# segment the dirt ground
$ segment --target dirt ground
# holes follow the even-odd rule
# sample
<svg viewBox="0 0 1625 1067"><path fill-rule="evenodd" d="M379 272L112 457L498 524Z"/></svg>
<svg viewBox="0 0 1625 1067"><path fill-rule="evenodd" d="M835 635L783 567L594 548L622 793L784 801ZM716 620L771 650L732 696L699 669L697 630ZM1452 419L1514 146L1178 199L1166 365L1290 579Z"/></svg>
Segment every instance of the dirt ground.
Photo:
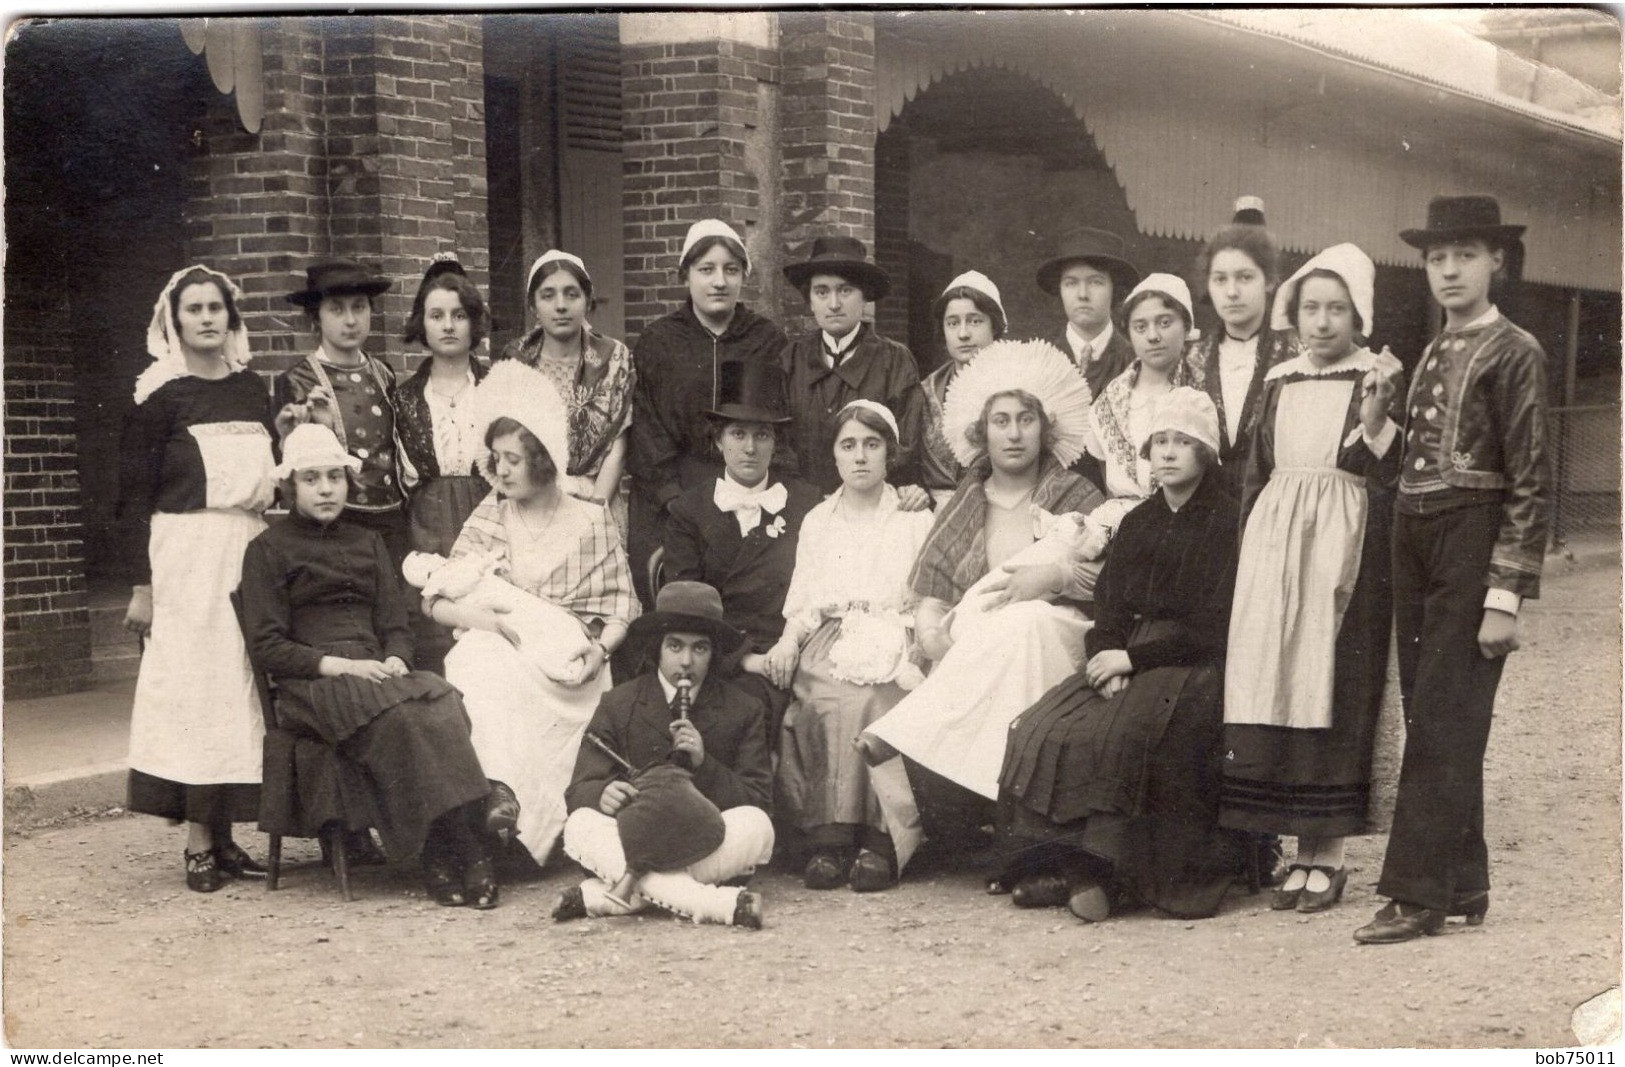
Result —
<svg viewBox="0 0 1625 1067"><path fill-rule="evenodd" d="M1486 924L1399 946L1356 947L1349 933L1371 916L1385 836L1352 840L1344 905L1313 917L1267 911L1266 897L1233 893L1216 919L1187 923L1138 912L1091 927L1057 911L1023 911L983 894L975 871L922 871L888 894L811 893L785 872L760 875L768 927L756 933L651 917L554 925L548 911L575 872L565 863L506 889L502 908L486 913L433 907L407 869L360 871L357 902L344 904L306 842L289 842L294 867L277 894L241 882L206 898L184 890L180 832L153 819L113 815L9 834L4 850L4 1033L11 1047L900 1046L1213 1047L1572 1046L1572 1010L1621 980L1620 574L1616 565L1576 567L1553 560L1543 599L1527 607L1524 646L1503 680L1486 772L1494 902ZM264 838L241 835L258 852Z"/></svg>

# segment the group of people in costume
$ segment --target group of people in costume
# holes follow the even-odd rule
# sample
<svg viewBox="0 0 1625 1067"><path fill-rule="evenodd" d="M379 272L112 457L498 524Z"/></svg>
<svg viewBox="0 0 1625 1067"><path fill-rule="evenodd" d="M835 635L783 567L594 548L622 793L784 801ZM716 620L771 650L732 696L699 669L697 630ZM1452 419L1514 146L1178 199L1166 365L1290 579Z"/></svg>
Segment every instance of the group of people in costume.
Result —
<svg viewBox="0 0 1625 1067"><path fill-rule="evenodd" d="M1345 838L1365 831L1390 636L1396 628L1407 742L1380 893L1391 900L1354 938L1376 944L1437 933L1451 915L1481 922L1489 904L1481 772L1494 696L1523 598L1537 596L1546 532L1545 353L1494 304L1521 235L1488 196L1437 197L1404 240L1417 248L1445 324L1410 374L1388 350L1373 351L1375 266L1353 243L1324 249L1285 278L1258 200L1244 197L1194 265L1218 324L1199 336L1190 285L1175 273L1139 273L1116 235L1083 228L1062 235L1034 278L1067 318L1047 339L1015 340L996 283L975 269L954 277L933 306L947 359L929 374L865 314L890 281L854 238L821 236L785 272L816 324L795 338L739 301L752 261L741 236L717 218L691 226L675 266L688 298L628 346L592 328L593 277L579 256L550 249L524 278L534 326L489 362L476 353L492 329L486 301L453 256L437 256L423 274L403 337L428 353L404 380L367 348L375 299L393 284L350 260L315 263L289 301L306 309L319 343L269 389L252 373L235 284L203 265L177 272L156 302L124 451L124 516L134 590L126 624L147 636L132 725L130 808L187 823L186 883L202 893L265 869L232 839L232 824L258 818L263 725L254 672L274 683L270 721L327 745L370 783L369 813L387 859L420 861L428 894L443 906L496 907L499 850L518 846L543 865L560 849L589 875L557 900L558 921L660 908L696 920L760 928L764 904L749 878L777 855L812 889L889 890L923 847L944 862L980 863L988 892L1096 922L1135 906L1186 918L1214 915L1233 884L1271 888L1271 908L1323 912L1343 897ZM334 826L324 844L363 862L378 852L372 834Z"/></svg>

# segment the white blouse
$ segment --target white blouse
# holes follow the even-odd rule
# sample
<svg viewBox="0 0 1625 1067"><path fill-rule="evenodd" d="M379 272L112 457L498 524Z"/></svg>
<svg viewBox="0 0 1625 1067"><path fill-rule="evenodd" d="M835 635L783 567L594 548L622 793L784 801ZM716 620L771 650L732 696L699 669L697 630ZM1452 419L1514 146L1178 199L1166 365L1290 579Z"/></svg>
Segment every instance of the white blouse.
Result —
<svg viewBox="0 0 1625 1067"><path fill-rule="evenodd" d="M1220 342L1218 352L1220 386L1224 409L1228 440L1234 441L1238 433L1248 390L1251 385L1257 356L1259 334L1255 333L1252 337L1244 341L1225 336Z"/></svg>
<svg viewBox="0 0 1625 1067"><path fill-rule="evenodd" d="M483 428L478 426L474 408L475 380L471 369L467 374L467 385L454 397L448 399L437 392L432 383L426 383L424 393L430 413L436 459L442 473L467 474L471 467L483 459L486 452L483 441Z"/></svg>
<svg viewBox="0 0 1625 1067"><path fill-rule="evenodd" d="M935 518L931 511L901 512L895 488L888 485L876 510L869 515L856 516L843 507L844 487L812 509L804 518L799 535L795 570L785 599L786 634L801 644L828 618L838 616L857 605L865 605L872 611L912 613L918 598L908 586L908 576Z"/></svg>

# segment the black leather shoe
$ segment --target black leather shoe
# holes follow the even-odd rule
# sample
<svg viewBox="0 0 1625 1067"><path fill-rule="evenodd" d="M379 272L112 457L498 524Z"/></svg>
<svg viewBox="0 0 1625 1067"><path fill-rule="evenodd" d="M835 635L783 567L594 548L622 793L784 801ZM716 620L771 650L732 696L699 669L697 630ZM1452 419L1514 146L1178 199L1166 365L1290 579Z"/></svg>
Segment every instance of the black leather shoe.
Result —
<svg viewBox="0 0 1625 1067"><path fill-rule="evenodd" d="M1270 910L1293 910L1297 907L1304 890L1300 888L1291 890L1276 888L1272 893L1270 905ZM1292 872L1301 870L1307 874L1309 867L1299 864L1293 864L1288 867L1288 880Z"/></svg>
<svg viewBox="0 0 1625 1067"><path fill-rule="evenodd" d="M756 930L761 930L763 925L763 912L761 894L748 890L740 890L733 918L733 926Z"/></svg>
<svg viewBox="0 0 1625 1067"><path fill-rule="evenodd" d="M469 865L463 876L464 895L468 906L478 910L490 910L498 906L500 894L492 861L488 859L481 859Z"/></svg>
<svg viewBox="0 0 1625 1067"><path fill-rule="evenodd" d="M1363 944L1383 944L1406 942L1425 935L1430 936L1438 934L1445 925L1446 912L1392 901L1378 912L1372 922L1354 931L1354 941Z"/></svg>
<svg viewBox="0 0 1625 1067"><path fill-rule="evenodd" d="M848 870L839 857L829 852L817 852L810 858L804 870L803 876L804 886L810 890L828 890L837 888L847 883Z"/></svg>
<svg viewBox="0 0 1625 1067"><path fill-rule="evenodd" d="M210 893L219 889L222 883L222 879L213 848L200 853L194 853L183 850L187 885L190 890L202 893Z"/></svg>
<svg viewBox="0 0 1625 1067"><path fill-rule="evenodd" d="M1077 878L1070 884L1067 905L1073 915L1084 922L1102 922L1111 915L1111 897L1106 888L1089 878Z"/></svg>
<svg viewBox="0 0 1625 1067"><path fill-rule="evenodd" d="M424 869L425 887L430 897L439 905L449 907L462 906L467 903L463 884L449 863L442 859L425 861Z"/></svg>
<svg viewBox="0 0 1625 1067"><path fill-rule="evenodd" d="M550 915L555 922L564 922L589 917L581 887L577 885L566 888L561 894Z"/></svg>
<svg viewBox="0 0 1625 1067"><path fill-rule="evenodd" d="M1489 906L1489 892L1484 890L1455 897L1447 914L1451 917L1464 917L1467 925L1472 926L1482 925Z"/></svg>
<svg viewBox="0 0 1625 1067"><path fill-rule="evenodd" d="M259 863L237 845L233 840L228 839L222 844L216 844L214 851L216 865L224 876L236 878L265 878L268 874L267 868Z"/></svg>
<svg viewBox="0 0 1625 1067"><path fill-rule="evenodd" d="M1347 872L1345 868L1334 869L1316 864L1311 870L1317 870L1326 875L1331 883L1326 890L1319 892L1312 891L1305 887L1299 897L1296 908L1299 913L1308 914L1327 910L1341 900L1347 881Z"/></svg>
<svg viewBox="0 0 1625 1067"><path fill-rule="evenodd" d="M1029 876L1017 883L1011 893L1011 900L1015 906L1024 908L1057 907L1065 905L1070 895L1067 880L1059 874Z"/></svg>
<svg viewBox="0 0 1625 1067"><path fill-rule="evenodd" d="M850 869L848 879L852 890L859 893L884 891L896 884L897 878L894 862L884 855L871 849L862 849L854 860Z"/></svg>
<svg viewBox="0 0 1625 1067"><path fill-rule="evenodd" d="M520 804L512 789L501 781L491 781L491 790L486 803L485 826L487 831L505 842L514 834L520 812Z"/></svg>

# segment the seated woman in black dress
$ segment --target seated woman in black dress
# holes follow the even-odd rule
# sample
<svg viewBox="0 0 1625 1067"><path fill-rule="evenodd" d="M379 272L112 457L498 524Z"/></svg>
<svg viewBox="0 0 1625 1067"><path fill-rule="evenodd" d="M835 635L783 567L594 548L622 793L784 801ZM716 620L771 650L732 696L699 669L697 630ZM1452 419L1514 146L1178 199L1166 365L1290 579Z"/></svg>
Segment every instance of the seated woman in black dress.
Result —
<svg viewBox="0 0 1625 1067"><path fill-rule="evenodd" d="M276 681L278 721L321 737L344 759L359 766L370 783L384 849L395 860L421 855L427 888L438 904L494 908L499 897L489 845L481 830L489 784L471 745L468 719L457 691L437 675L411 669L412 643L407 600L382 537L377 532L341 521L350 474L360 466L324 425L298 426L284 442L284 461L277 471L292 512L251 541L245 551L241 588L250 660Z"/></svg>
<svg viewBox="0 0 1625 1067"><path fill-rule="evenodd" d="M998 842L1002 869L998 876L1019 906L1068 906L1080 919L1097 922L1108 917L1114 895L1137 900L1183 918L1214 914L1240 865L1229 837L1217 829L1223 705L1222 673L1237 560L1238 505L1212 472L1219 438L1216 408L1206 394L1180 386L1160 402L1143 452L1161 489L1126 516L1111 543L1095 589L1095 626L1086 638L1086 666L1023 713L1012 726L1000 776Z"/></svg>

